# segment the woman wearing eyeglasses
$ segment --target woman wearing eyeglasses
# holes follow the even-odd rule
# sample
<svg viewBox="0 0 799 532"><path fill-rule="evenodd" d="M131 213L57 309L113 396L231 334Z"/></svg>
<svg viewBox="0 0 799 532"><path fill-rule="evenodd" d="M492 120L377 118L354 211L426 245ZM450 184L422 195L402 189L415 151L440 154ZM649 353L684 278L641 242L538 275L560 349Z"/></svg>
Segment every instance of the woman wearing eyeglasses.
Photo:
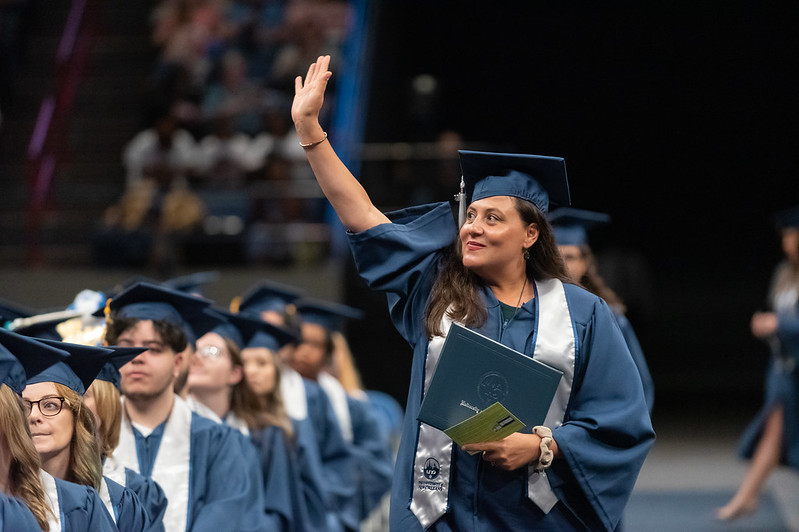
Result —
<svg viewBox="0 0 799 532"><path fill-rule="evenodd" d="M32 439L42 461L42 469L54 478L93 488L99 493L100 504L106 511L101 512L110 519L111 530L129 532L152 531L151 524L147 513L135 493L110 479L104 478L94 415L84 402L83 395L105 362L110 350L107 349L43 340L48 345L60 347L70 355L64 362L60 362L29 378L22 397L28 411L28 420Z"/></svg>
<svg viewBox="0 0 799 532"><path fill-rule="evenodd" d="M0 355L5 348L25 368L21 374L17 369L15 378L4 378L0 393L3 399L0 409L0 441L4 441L6 446L0 454L8 453L8 463L4 458L1 462L8 465L8 476L2 491L23 501L34 515L41 529L53 532L65 530L117 531L96 491L91 487L76 484L56 477L46 470L59 461L56 439L53 435L58 424L62 419L73 415L68 406L64 408L67 399L51 382L49 387L26 387L26 381L44 372L67 356L67 352L0 328ZM25 526L14 527L13 522L3 523L3 530L31 530ZM29 415L26 423L25 415L30 413L38 420L34 423ZM43 454L47 456L49 465L44 466ZM23 397L16 396L9 388Z"/></svg>
<svg viewBox="0 0 799 532"><path fill-rule="evenodd" d="M25 383L25 376L21 366L14 356L0 343L0 530L49 530L48 518L50 511L46 501L39 474L40 468L40 460L28 434L24 411L19 394Z"/></svg>
<svg viewBox="0 0 799 532"><path fill-rule="evenodd" d="M194 403L199 412L217 418L247 436L252 443L263 474L265 513L269 530L308 530L307 520L293 445L293 433L290 421L283 408L267 409L245 379L245 364L240 350L256 331L270 326L258 320L224 313L225 321L197 340L197 350L192 361L187 382L190 404Z"/></svg>

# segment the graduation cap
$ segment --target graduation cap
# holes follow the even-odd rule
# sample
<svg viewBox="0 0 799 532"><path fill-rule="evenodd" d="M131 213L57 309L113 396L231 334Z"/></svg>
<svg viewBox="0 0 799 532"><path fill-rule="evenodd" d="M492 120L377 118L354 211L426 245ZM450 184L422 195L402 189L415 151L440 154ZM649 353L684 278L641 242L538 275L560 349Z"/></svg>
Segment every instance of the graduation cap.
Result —
<svg viewBox="0 0 799 532"><path fill-rule="evenodd" d="M551 212L549 216L549 220L553 228L555 240L557 245L566 245L583 246L588 244L587 232L597 225L610 222L610 215L598 212L572 208L564 207Z"/></svg>
<svg viewBox="0 0 799 532"><path fill-rule="evenodd" d="M363 311L346 305L310 298L303 298L295 303L302 323L314 323L320 325L329 331L341 331L347 319L363 319L364 315Z"/></svg>
<svg viewBox="0 0 799 532"><path fill-rule="evenodd" d="M18 318L24 318L39 313L32 309L7 300L0 297L0 327L4 326L6 323Z"/></svg>
<svg viewBox="0 0 799 532"><path fill-rule="evenodd" d="M94 380L100 380L112 383L117 389L121 389L121 377L119 369L149 348L143 347L130 347L106 346L106 349L113 351L107 356L107 361L96 376Z"/></svg>
<svg viewBox="0 0 799 532"><path fill-rule="evenodd" d="M29 384L44 382L55 382L66 386L82 396L104 366L109 360L109 355L114 352L108 348L69 343L42 339L41 342L52 347L65 351L69 354L67 358L48 367L39 373L27 379Z"/></svg>
<svg viewBox="0 0 799 532"><path fill-rule="evenodd" d="M202 294L203 286L219 281L220 276L219 272L215 271L210 271L206 272L199 272L175 278L160 283L169 288L186 293Z"/></svg>
<svg viewBox="0 0 799 532"><path fill-rule="evenodd" d="M7 385L14 390L17 394L21 394L26 385L29 376L33 376L43 371L50 366L68 357L68 352L51 347L35 339L0 328L0 382Z"/></svg>
<svg viewBox="0 0 799 532"><path fill-rule="evenodd" d="M779 229L794 228L799 228L799 205L782 210L773 215L776 224Z"/></svg>
<svg viewBox="0 0 799 532"><path fill-rule="evenodd" d="M247 348L266 348L272 351L276 351L288 344L296 343L298 339L297 335L287 330L262 320L260 329L251 336L246 345Z"/></svg>
<svg viewBox="0 0 799 532"><path fill-rule="evenodd" d="M564 159L559 157L506 153L483 152L459 150L460 162L462 172L461 191L459 195L460 209L464 215L467 204L491 196L513 196L532 202L541 212L548 212L550 202L560 205L570 205L570 195Z"/></svg>
<svg viewBox="0 0 799 532"><path fill-rule="evenodd" d="M144 282L138 282L123 291L113 298L108 306L115 315L115 319L121 319L132 318L142 320L165 321L179 327L188 335L192 332L187 322L212 304L210 300L182 292L160 285Z"/></svg>
<svg viewBox="0 0 799 532"><path fill-rule="evenodd" d="M199 313L190 315L185 318L187 325L186 331L187 341L194 346L198 338L211 331L221 323L225 321L225 318L212 308L205 308Z"/></svg>
<svg viewBox="0 0 799 532"><path fill-rule="evenodd" d="M238 304L238 309L233 309L242 312L260 313L266 311L274 311L281 312L285 309L286 305L293 303L305 294L304 290L288 285L269 280L265 280L254 286L243 296Z"/></svg>

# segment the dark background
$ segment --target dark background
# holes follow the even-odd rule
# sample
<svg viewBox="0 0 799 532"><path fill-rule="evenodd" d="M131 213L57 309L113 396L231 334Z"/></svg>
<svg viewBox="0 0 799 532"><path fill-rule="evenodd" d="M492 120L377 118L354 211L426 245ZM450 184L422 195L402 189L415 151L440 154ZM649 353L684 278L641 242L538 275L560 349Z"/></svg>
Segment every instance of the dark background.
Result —
<svg viewBox="0 0 799 532"><path fill-rule="evenodd" d="M366 142L430 142L443 129L457 130L465 140L494 149L565 157L575 207L611 213L612 224L595 232L593 242L603 274L626 302L654 377L657 391L656 413L707 412L758 406L767 357L766 347L748 334L751 312L764 307L769 279L781 253L771 214L799 202L796 74L799 70L799 4L788 2L382 2L373 6L379 21L373 34L371 95L366 132ZM407 380L400 377L410 356L395 364L382 354L387 350L407 357L409 348L398 348L390 326L353 325L353 334L375 333L355 346L367 383L404 395ZM382 299L359 290L358 280L352 280L350 302L382 309ZM435 77L438 86L432 94L422 95L412 89L412 80L423 73Z"/></svg>

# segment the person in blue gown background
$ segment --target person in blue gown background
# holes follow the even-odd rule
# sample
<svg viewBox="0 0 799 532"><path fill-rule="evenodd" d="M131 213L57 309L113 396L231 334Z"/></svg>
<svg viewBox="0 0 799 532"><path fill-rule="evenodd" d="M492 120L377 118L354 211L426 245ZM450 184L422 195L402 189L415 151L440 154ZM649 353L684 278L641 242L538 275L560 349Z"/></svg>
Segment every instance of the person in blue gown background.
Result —
<svg viewBox="0 0 799 532"><path fill-rule="evenodd" d="M95 417L84 401L83 395L106 362L113 350L97 347L68 343L55 340L41 340L45 344L67 351L69 355L64 362L60 362L29 378L22 396L29 407L28 417L35 445L41 456L44 470L57 479L65 480L94 488L98 493L109 515L120 530L126 532L152 531L148 514L134 492L110 479L103 476L101 456L96 430Z"/></svg>
<svg viewBox="0 0 799 532"><path fill-rule="evenodd" d="M615 530L654 437L640 377L612 313L601 299L570 283L546 219L549 202L568 204L569 195L563 159L512 154L460 153L463 178L457 224L448 202L411 208L388 216L377 209L357 180L337 157L318 119L330 73L328 55L311 65L305 78L296 78L292 115L297 133L319 184L344 225L359 273L372 288L387 293L390 313L396 328L413 348L412 376L392 489L391 530ZM544 425L510 435L503 440L458 447L442 433L415 420L446 331L453 321L461 323L522 353L552 362L564 374Z"/></svg>
<svg viewBox="0 0 799 532"><path fill-rule="evenodd" d="M751 320L751 333L770 347L770 358L766 376L764 404L741 438L739 455L751 461L735 494L727 504L717 510L716 517L724 521L732 521L756 511L762 490L770 474L781 464L799 470L799 221L799 205L779 212L775 215L784 258L776 268L771 280L769 292L769 311L755 313Z"/></svg>
<svg viewBox="0 0 799 532"><path fill-rule="evenodd" d="M573 281L598 296L604 299L612 311L620 328L640 375L649 412L652 413L655 398L654 383L640 343L626 314L625 304L607 284L598 271L595 256L589 244L588 233L594 226L610 222L610 215L587 210L564 207L551 212L549 218L552 225L556 243L565 263L568 274Z"/></svg>

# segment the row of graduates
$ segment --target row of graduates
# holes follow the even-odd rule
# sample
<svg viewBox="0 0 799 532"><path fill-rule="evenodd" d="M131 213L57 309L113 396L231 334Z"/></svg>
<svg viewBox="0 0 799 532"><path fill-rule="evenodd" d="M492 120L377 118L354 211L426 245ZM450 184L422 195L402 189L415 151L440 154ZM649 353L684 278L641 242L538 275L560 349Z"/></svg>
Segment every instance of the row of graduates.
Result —
<svg viewBox="0 0 799 532"><path fill-rule="evenodd" d="M340 330L346 318L359 316L354 308L304 297L302 290L265 281L235 301L236 312L223 309L204 297L155 282L139 281L123 288L102 306L79 296L72 306L97 307L92 314L63 321L63 312L51 319L21 318L6 324L17 332L2 329L3 379L2 472L12 471L2 478L1 530L319 530L342 531L382 528L394 457L394 435L403 413L394 400L379 392L348 391L326 370L335 351L347 348ZM26 517L29 525L13 525ZM21 480L19 470L31 473Z"/></svg>

